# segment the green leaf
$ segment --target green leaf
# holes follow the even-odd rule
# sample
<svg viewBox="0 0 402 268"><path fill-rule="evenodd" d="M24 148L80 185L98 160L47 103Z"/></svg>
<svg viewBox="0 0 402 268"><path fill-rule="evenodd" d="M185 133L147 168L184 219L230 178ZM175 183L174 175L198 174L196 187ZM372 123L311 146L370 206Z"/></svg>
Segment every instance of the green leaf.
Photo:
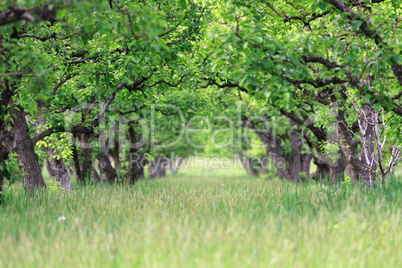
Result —
<svg viewBox="0 0 402 268"><path fill-rule="evenodd" d="M392 63L400 65L401 63L402 65L402 60L401 56L397 55L393 55L391 58Z"/></svg>

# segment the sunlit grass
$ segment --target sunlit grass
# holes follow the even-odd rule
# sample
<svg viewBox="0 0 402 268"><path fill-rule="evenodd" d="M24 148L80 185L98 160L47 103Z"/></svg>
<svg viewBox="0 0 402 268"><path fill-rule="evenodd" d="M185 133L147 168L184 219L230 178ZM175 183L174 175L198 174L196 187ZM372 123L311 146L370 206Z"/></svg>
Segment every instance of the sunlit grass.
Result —
<svg viewBox="0 0 402 268"><path fill-rule="evenodd" d="M348 189L342 184L331 187L314 183L307 185L293 185L281 181L248 178L242 170L205 170L189 169L187 173L172 175L162 180L142 181L134 186L126 185L76 187L73 192L60 195L41 194L32 199L17 187L6 193L6 204L0 208L0 266L5 267L61 267L65 266L82 267L133 267L137 266L178 267L242 267L247 266L308 267L402 267L402 236L401 221L402 201L400 180L391 180L385 188L368 189L357 186Z"/></svg>

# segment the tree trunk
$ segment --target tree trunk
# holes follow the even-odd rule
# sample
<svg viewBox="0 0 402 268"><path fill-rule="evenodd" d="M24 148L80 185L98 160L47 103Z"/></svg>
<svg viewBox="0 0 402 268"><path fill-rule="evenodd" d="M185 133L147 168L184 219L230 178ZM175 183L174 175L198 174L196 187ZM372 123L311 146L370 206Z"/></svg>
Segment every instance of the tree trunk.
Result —
<svg viewBox="0 0 402 268"><path fill-rule="evenodd" d="M95 167L93 167L92 170L93 176L93 180L98 183L102 182L101 181L101 179Z"/></svg>
<svg viewBox="0 0 402 268"><path fill-rule="evenodd" d="M334 182L336 182L340 180L344 177L344 172L346 167L346 163L345 158L342 152L339 153L341 153L341 157L338 161L334 163L330 163L324 162L316 158L314 158L314 163L317 167L317 171L313 174L310 176L314 179L318 181L320 180L324 181L326 180Z"/></svg>
<svg viewBox="0 0 402 268"><path fill-rule="evenodd" d="M337 117L338 121L337 128L337 134L340 146L342 152L345 157L347 170L350 177L353 182L358 182L364 175L364 165L360 160L358 156L357 149L357 144L353 140L351 135L351 131L348 127L345 118L344 111L340 110L339 109Z"/></svg>
<svg viewBox="0 0 402 268"><path fill-rule="evenodd" d="M301 150L300 151L301 143L299 136L299 132L298 132L296 123L291 119L289 119L290 123L290 141L292 149L292 153L290 159L289 168L288 166L291 176L291 180L296 181L298 182L303 180L304 179L299 176L302 171Z"/></svg>
<svg viewBox="0 0 402 268"><path fill-rule="evenodd" d="M157 156L157 158L153 164L154 167L152 171L154 172L154 176L152 177L158 177L160 178L166 176L166 169L168 165L168 161L165 157Z"/></svg>
<svg viewBox="0 0 402 268"><path fill-rule="evenodd" d="M55 177L57 182L59 182L64 191L69 191L73 189L73 184L72 186L71 180L66 167L63 160L58 152L51 147L46 145L45 150L49 159L46 161L50 176ZM38 106L38 110L36 118L40 126L44 129L47 120L43 117L43 112L44 114L46 108L46 104L42 101L38 99L37 102Z"/></svg>
<svg viewBox="0 0 402 268"><path fill-rule="evenodd" d="M253 177L257 177L259 175L257 170L254 166L253 164L254 164L250 158L248 154L243 154L243 160L242 158L243 166L247 173Z"/></svg>
<svg viewBox="0 0 402 268"><path fill-rule="evenodd" d="M158 177L159 173L158 175L159 171L158 173L160 166L159 167L160 163L162 157L160 156L156 156L154 160L151 164L149 168L150 174L150 178L152 179Z"/></svg>
<svg viewBox="0 0 402 268"><path fill-rule="evenodd" d="M54 171L53 170L49 159L48 161L47 159L46 163L46 167L49 173L49 177L54 177L55 175Z"/></svg>
<svg viewBox="0 0 402 268"><path fill-rule="evenodd" d="M302 154L301 157L301 161L302 171L305 175L306 177L304 178L309 178L310 176L310 170L311 162L312 158L313 158L311 154Z"/></svg>
<svg viewBox="0 0 402 268"><path fill-rule="evenodd" d="M113 147L111 148L109 148L109 155L112 157L115 170L119 170L121 169L120 150L120 142L119 144L120 136L120 129L119 122L116 122L114 128L114 138Z"/></svg>
<svg viewBox="0 0 402 268"><path fill-rule="evenodd" d="M267 167L268 169L268 160L266 156L262 156L260 159L260 167L258 172L261 174L267 174L268 172Z"/></svg>
<svg viewBox="0 0 402 268"><path fill-rule="evenodd" d="M38 157L35 153L35 148L32 140L29 133L29 129L25 118L25 114L21 107L18 108L14 107L9 111L13 121L11 125L11 129L14 136L12 144L13 151L17 154L17 158L19 163L20 163L20 167L23 172L23 181L24 187L30 191L37 190L47 187L43 179L40 166L38 161Z"/></svg>
<svg viewBox="0 0 402 268"><path fill-rule="evenodd" d="M8 159L10 150L9 149L6 145L7 143L11 143L13 139L13 137L12 133L6 130L3 124L2 126L0 121L0 135L2 138L0 141L0 204L2 201L2 193L1 195L2 188L6 175L6 165L5 161ZM4 127L3 129L1 128Z"/></svg>
<svg viewBox="0 0 402 268"><path fill-rule="evenodd" d="M374 124L378 124L375 119L374 115L375 111L373 107L367 104L363 104L361 109L361 113L364 117L361 121L361 126L363 131L361 131L361 162L363 163L364 175L364 179L366 183L371 186L376 179L376 171L377 167L375 162L373 158L375 157L374 144Z"/></svg>
<svg viewBox="0 0 402 268"><path fill-rule="evenodd" d="M127 174L127 178L128 182L134 184L139 180L144 178L144 168L148 161L145 155L145 150L144 146L139 146L141 136L137 133L132 125L129 125L128 132L130 141L129 160L129 170Z"/></svg>
<svg viewBox="0 0 402 268"><path fill-rule="evenodd" d="M107 152L106 154L102 147L101 149L100 147L100 151L98 155L99 166L101 173L105 175L106 180L110 183L112 183L117 182L118 178L116 170L112 165L109 158Z"/></svg>
<svg viewBox="0 0 402 268"><path fill-rule="evenodd" d="M174 159L170 159L167 165L167 167L170 171L172 174L176 174L178 171L181 165L184 160L182 157L178 157Z"/></svg>
<svg viewBox="0 0 402 268"><path fill-rule="evenodd" d="M92 176L92 150L91 146L88 146L90 142L90 135L83 133L77 133L73 142L73 157L77 175L77 182L82 185L91 182ZM77 147L76 140L83 145L88 145L83 148L79 149Z"/></svg>
<svg viewBox="0 0 402 268"><path fill-rule="evenodd" d="M53 175L60 184L64 191L68 191L73 190L73 184L72 186L70 175L69 177L68 172L63 160L60 157L59 153L57 153L54 149L50 147L46 147L45 150L49 158L50 158L48 162L52 171Z"/></svg>
<svg viewBox="0 0 402 268"><path fill-rule="evenodd" d="M0 203L2 199L1 192L6 170L5 161L8 159L10 150L9 146L6 144L12 144L13 137L12 133L7 130L5 124L5 118L10 101L15 91L10 81L5 80L7 79L2 79L0 86L1 91L0 98L0 138L1 136L0 143L0 183ZM2 46L3 37L0 37L0 46Z"/></svg>

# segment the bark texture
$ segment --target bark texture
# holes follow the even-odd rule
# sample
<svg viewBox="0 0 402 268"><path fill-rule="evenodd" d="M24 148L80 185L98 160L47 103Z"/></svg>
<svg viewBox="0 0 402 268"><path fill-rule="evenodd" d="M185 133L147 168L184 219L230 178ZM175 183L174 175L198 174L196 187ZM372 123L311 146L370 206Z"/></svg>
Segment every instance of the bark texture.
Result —
<svg viewBox="0 0 402 268"><path fill-rule="evenodd" d="M99 168L101 172L109 183L113 183L117 182L118 178L116 170L112 165L108 156L107 152L101 148L97 158L98 158L99 164Z"/></svg>
<svg viewBox="0 0 402 268"><path fill-rule="evenodd" d="M51 177L55 177L57 182L59 182L64 191L69 191L73 189L73 184L72 186L71 180L64 162L59 153L55 149L50 146L46 146L45 151L48 156L47 166ZM42 129L46 124L46 118L42 115L46 110L46 104L42 101L38 99L37 101L38 107L37 120Z"/></svg>
<svg viewBox="0 0 402 268"><path fill-rule="evenodd" d="M367 168L367 162L371 162L370 160L368 161L364 160L364 163L359 156L358 149L358 143L353 140L352 135L352 131L347 125L345 117L344 111L340 110L337 116L338 122L337 133L340 147L345 158L346 165L348 174L353 182L363 181L367 186L371 186L375 182L375 178L371 172ZM361 142L361 146L365 147L365 150L371 150L371 144ZM370 141L370 133L366 137L368 142ZM364 156L361 157L364 159Z"/></svg>
<svg viewBox="0 0 402 268"><path fill-rule="evenodd" d="M47 187L43 179L40 166L38 161L38 157L35 153L34 143L31 138L29 133L29 129L25 118L25 114L22 108L13 107L9 111L12 121L11 128L14 138L12 142L12 146L13 151L17 154L17 158L20 165L21 170L23 171L23 183L25 188L31 191Z"/></svg>
<svg viewBox="0 0 402 268"><path fill-rule="evenodd" d="M64 191L68 191L73 190L73 186L71 182L71 179L69 175L66 167L64 163L58 152L56 152L53 148L49 147L46 147L45 150L49 158L50 158L48 162L52 172L51 172L56 179L60 184Z"/></svg>
<svg viewBox="0 0 402 268"><path fill-rule="evenodd" d="M86 184L92 182L92 148L90 145L90 135L85 133L78 133L75 135L75 139L73 143L73 158L77 176L77 182L81 184ZM76 140L81 144L80 149L77 148Z"/></svg>
<svg viewBox="0 0 402 268"><path fill-rule="evenodd" d="M128 129L128 133L130 142L129 159L129 170L127 174L126 178L128 182L134 184L139 180L144 178L144 168L148 161L145 155L145 146L140 144L141 142L141 135L135 131L135 129L131 124Z"/></svg>
<svg viewBox="0 0 402 268"><path fill-rule="evenodd" d="M119 144L120 136L120 127L119 122L116 122L114 128L114 139L112 148L109 149L109 155L112 157L113 161L114 167L116 171L121 169L120 150L120 142Z"/></svg>

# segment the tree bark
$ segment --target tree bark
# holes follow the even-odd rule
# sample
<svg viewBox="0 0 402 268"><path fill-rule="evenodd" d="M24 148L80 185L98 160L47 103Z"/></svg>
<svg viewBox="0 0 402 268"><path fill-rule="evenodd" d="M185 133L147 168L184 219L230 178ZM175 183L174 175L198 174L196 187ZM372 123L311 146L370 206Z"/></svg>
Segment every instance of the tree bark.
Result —
<svg viewBox="0 0 402 268"><path fill-rule="evenodd" d="M100 148L100 151L98 155L99 166L101 173L105 175L106 180L110 183L114 183L117 182L118 178L116 170L112 165L109 158L107 153L102 149L104 148Z"/></svg>
<svg viewBox="0 0 402 268"><path fill-rule="evenodd" d="M365 118L360 118L361 122L362 131L361 136L361 160L363 164L365 182L371 185L375 182L377 174L376 173L377 166L375 161L374 140L375 140L374 133L374 124L378 124L374 115L375 111L373 107L367 104L363 104L361 110L361 116Z"/></svg>
<svg viewBox="0 0 402 268"><path fill-rule="evenodd" d="M344 111L339 110L337 115L338 123L337 130L337 134L340 146L342 152L345 157L346 165L347 170L350 177L353 182L357 182L361 180L361 179L365 180L364 176L365 174L364 165L359 158L357 151L357 144L353 141L351 131L348 127L346 121Z"/></svg>
<svg viewBox="0 0 402 268"><path fill-rule="evenodd" d="M120 145L119 141L120 137L120 129L119 122L116 122L114 128L114 138L113 147L109 149L109 155L112 157L113 161L114 167L116 171L121 169L120 150Z"/></svg>
<svg viewBox="0 0 402 268"><path fill-rule="evenodd" d="M12 144L13 151L17 154L17 158L19 163L20 163L20 167L23 172L23 183L24 187L30 191L37 190L47 187L43 179L40 166L39 164L38 157L35 153L35 149L34 144L31 138L29 133L29 129L25 117L25 113L22 109L22 107L12 107L9 112L12 119L11 129L14 137Z"/></svg>
<svg viewBox="0 0 402 268"><path fill-rule="evenodd" d="M101 179L95 167L93 167L92 170L93 176L93 180L98 183L102 182L101 181Z"/></svg>
<svg viewBox="0 0 402 268"><path fill-rule="evenodd" d="M317 167L317 171L311 175L312 178L318 181L322 180L323 181L327 181L336 182L342 179L343 179L346 166L346 163L345 158L342 152L343 151L340 152L341 156L340 158L337 162L333 163L330 163L324 162L316 158L314 158L314 163Z"/></svg>
<svg viewBox="0 0 402 268"><path fill-rule="evenodd" d="M303 177L300 177L300 173L302 172L301 146L301 142L299 136L299 132L298 132L296 123L291 119L289 119L290 123L290 141L292 149L292 153L290 157L289 165L289 169L291 177L292 180L295 181L300 182L298 181L303 181Z"/></svg>
<svg viewBox="0 0 402 268"><path fill-rule="evenodd" d="M139 180L144 178L144 168L148 161L145 155L145 150L144 146L139 146L138 144L140 141L141 136L136 132L134 127L131 124L128 129L128 133L130 141L129 160L129 170L126 177L127 177L128 182L134 184Z"/></svg>
<svg viewBox="0 0 402 268"><path fill-rule="evenodd" d="M69 175L66 167L63 160L58 152L50 146L47 146L44 148L49 158L46 162L48 167L49 173L51 177L55 177L57 182L59 182L64 191L68 191L73 190L73 186L71 182L71 179ZM46 119L42 116L46 108L46 104L42 101L38 99L37 102L38 105L37 120L40 126L44 128L46 124Z"/></svg>
<svg viewBox="0 0 402 268"><path fill-rule="evenodd" d="M10 149L7 144L11 144L13 139L12 133L7 130L5 124L5 117L7 113L7 109L14 92L12 85L11 87L11 82L7 81L6 79L2 79L0 86L1 91L0 98L0 138L1 136L0 143L0 183L0 202L2 198L1 194L3 181L5 176L6 176L5 171L6 168L5 163L9 156ZM3 38L1 35L0 40L0 50L2 47L3 42Z"/></svg>
<svg viewBox="0 0 402 268"><path fill-rule="evenodd" d="M68 191L73 190L73 184L72 186L70 175L69 177L68 172L63 160L60 157L59 153L54 150L54 149L50 147L46 147L45 150L49 158L50 158L48 162L52 171L53 175L60 184L64 191Z"/></svg>
<svg viewBox="0 0 402 268"><path fill-rule="evenodd" d="M302 154L301 157L301 161L302 171L306 176L306 178L309 178L310 176L310 170L312 158L313 158L311 154Z"/></svg>
<svg viewBox="0 0 402 268"><path fill-rule="evenodd" d="M80 149L77 148L76 139L80 143L86 145L90 144L90 135L83 133L77 133L73 142L73 158L77 175L77 182L83 185L92 182L92 148L84 148L91 146L86 146Z"/></svg>

